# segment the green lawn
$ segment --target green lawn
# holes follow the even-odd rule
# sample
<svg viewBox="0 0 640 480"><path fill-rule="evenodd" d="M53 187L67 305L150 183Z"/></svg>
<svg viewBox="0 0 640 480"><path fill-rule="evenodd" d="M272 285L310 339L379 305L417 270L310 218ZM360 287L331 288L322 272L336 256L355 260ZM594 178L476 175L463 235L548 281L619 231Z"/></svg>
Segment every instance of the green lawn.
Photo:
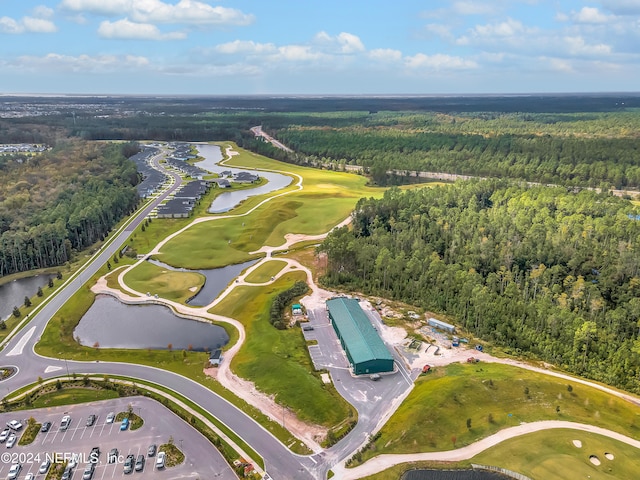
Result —
<svg viewBox="0 0 640 480"><path fill-rule="evenodd" d="M640 469L640 451L629 445L597 434L563 429L537 432L509 440L478 455L472 459L473 463L498 466L527 475L534 480L561 479L629 479L638 478ZM589 460L592 455L596 455L601 465L595 465ZM578 439L583 445L578 449L572 442ZM613 454L613 459L609 460L604 453Z"/></svg>
<svg viewBox="0 0 640 480"><path fill-rule="evenodd" d="M126 274L124 278L125 283L130 287L140 292L149 292L153 295L156 294L163 298L185 304L191 298L201 289L205 282L205 276L197 272L191 272L173 271L153 264L149 262L142 262Z"/></svg>
<svg viewBox="0 0 640 480"><path fill-rule="evenodd" d="M274 276L278 274L287 264L285 261L279 260L271 260L264 263L257 268L250 274L244 280L251 283L263 283L268 281Z"/></svg>
<svg viewBox="0 0 640 480"><path fill-rule="evenodd" d="M277 330L268 322L271 300L276 294L291 287L296 280L304 279L303 272L287 273L273 284L261 287L238 287L211 311L242 320L246 330L246 341L232 361L231 368L237 374L254 382L258 388L269 395L273 395L276 401L294 410L301 419L331 427L339 424L355 415L348 403L338 394L333 386L324 384L318 375L313 373L313 367L300 329Z"/></svg>
<svg viewBox="0 0 640 480"><path fill-rule="evenodd" d="M53 407L63 405L69 405L108 399L118 398L118 392L111 390L91 389L81 388L66 388L41 395L33 403L33 408Z"/></svg>
<svg viewBox="0 0 640 480"><path fill-rule="evenodd" d="M630 403L590 387L574 384L568 389L569 382L512 366L484 363L471 365L459 363L436 369L432 374L419 378L413 391L382 429L380 438L374 443L374 448L365 452L362 459L385 453L412 453L426 451L448 450L454 448L452 437L456 437L455 447L464 446L506 427L539 420L554 419L592 424L606 428L637 438L640 434L640 409ZM466 427L470 418L470 428Z"/></svg>

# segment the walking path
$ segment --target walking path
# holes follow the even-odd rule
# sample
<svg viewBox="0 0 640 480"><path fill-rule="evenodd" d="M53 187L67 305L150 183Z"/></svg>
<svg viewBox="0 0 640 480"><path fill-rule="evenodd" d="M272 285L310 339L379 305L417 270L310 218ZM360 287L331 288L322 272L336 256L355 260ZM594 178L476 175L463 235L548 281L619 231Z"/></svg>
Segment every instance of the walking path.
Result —
<svg viewBox="0 0 640 480"><path fill-rule="evenodd" d="M540 421L507 428L465 447L453 450L410 454L386 454L380 455L353 469L347 469L342 466L338 466L333 469L336 478L343 480L353 480L377 473L400 463L423 461L435 461L456 462L469 459L482 452L506 440L527 434L549 429L570 429L603 435L622 442L640 449L640 441L607 429L590 425L564 421Z"/></svg>

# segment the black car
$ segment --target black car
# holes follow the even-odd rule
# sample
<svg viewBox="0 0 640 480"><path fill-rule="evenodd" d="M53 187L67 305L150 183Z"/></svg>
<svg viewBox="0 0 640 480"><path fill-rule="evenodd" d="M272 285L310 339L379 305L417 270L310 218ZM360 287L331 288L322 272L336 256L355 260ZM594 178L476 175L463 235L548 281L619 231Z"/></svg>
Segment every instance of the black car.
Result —
<svg viewBox="0 0 640 480"><path fill-rule="evenodd" d="M142 471L144 467L145 462L145 458L144 455L140 454L141 455L138 455L135 465L135 471Z"/></svg>
<svg viewBox="0 0 640 480"><path fill-rule="evenodd" d="M45 433L49 431L52 425L52 423L48 421L43 423L40 431L43 433Z"/></svg>
<svg viewBox="0 0 640 480"><path fill-rule="evenodd" d="M135 458L133 454L128 454L124 463L124 473L127 474L132 473L134 468L134 460Z"/></svg>
<svg viewBox="0 0 640 480"><path fill-rule="evenodd" d="M99 462L100 451L99 447L93 447L90 453L89 458L89 462L95 464Z"/></svg>
<svg viewBox="0 0 640 480"><path fill-rule="evenodd" d="M108 456L108 463L114 463L117 461L118 455L119 452L117 448L112 448L109 453Z"/></svg>

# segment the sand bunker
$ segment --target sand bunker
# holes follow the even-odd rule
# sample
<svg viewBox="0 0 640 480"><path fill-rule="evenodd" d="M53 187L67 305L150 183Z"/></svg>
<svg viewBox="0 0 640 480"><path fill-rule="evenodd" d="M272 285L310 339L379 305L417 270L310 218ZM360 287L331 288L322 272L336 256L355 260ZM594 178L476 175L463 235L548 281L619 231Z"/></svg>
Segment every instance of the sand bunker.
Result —
<svg viewBox="0 0 640 480"><path fill-rule="evenodd" d="M582 442L579 440L573 440L573 443L575 447L580 448L582 447Z"/></svg>
<svg viewBox="0 0 640 480"><path fill-rule="evenodd" d="M604 453L605 457L609 460L614 460L615 457L614 456L612 453Z"/></svg>
<svg viewBox="0 0 640 480"><path fill-rule="evenodd" d="M595 465L597 466L601 465L601 462L597 456L593 455L592 454L589 458L590 462Z"/></svg>

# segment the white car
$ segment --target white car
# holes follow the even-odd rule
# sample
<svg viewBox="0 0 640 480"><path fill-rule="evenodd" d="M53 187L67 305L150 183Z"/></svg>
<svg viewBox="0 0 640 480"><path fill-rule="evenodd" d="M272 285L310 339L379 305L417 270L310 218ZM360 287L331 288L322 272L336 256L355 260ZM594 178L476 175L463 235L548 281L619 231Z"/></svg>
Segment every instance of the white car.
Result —
<svg viewBox="0 0 640 480"><path fill-rule="evenodd" d="M166 453L163 451L161 451L157 453L156 462L156 468L160 469L165 467L165 459Z"/></svg>
<svg viewBox="0 0 640 480"><path fill-rule="evenodd" d="M50 467L51 463L49 460L45 460L40 465L38 473L41 474L46 474Z"/></svg>
<svg viewBox="0 0 640 480"><path fill-rule="evenodd" d="M9 422L7 422L7 427L8 427L13 430L17 431L21 429L22 428L22 424L18 421L16 420L12 420Z"/></svg>
<svg viewBox="0 0 640 480"><path fill-rule="evenodd" d="M15 445L16 441L17 438L15 434L11 433L6 442L6 448L11 448Z"/></svg>
<svg viewBox="0 0 640 480"><path fill-rule="evenodd" d="M60 426L60 430L62 431L66 431L68 428L71 422L71 417L68 415L64 415L62 418Z"/></svg>
<svg viewBox="0 0 640 480"><path fill-rule="evenodd" d="M28 473L25 477L25 479L23 480L35 480L35 474L32 473Z"/></svg>
<svg viewBox="0 0 640 480"><path fill-rule="evenodd" d="M110 412L107 416L106 419L106 423L109 424L114 422L115 416L114 412Z"/></svg>
<svg viewBox="0 0 640 480"><path fill-rule="evenodd" d="M7 480L16 480L22 468L22 464L16 463L11 466L9 471L8 473Z"/></svg>
<svg viewBox="0 0 640 480"><path fill-rule="evenodd" d="M0 433L0 443L4 443L7 439L10 433L10 430L7 428Z"/></svg>

